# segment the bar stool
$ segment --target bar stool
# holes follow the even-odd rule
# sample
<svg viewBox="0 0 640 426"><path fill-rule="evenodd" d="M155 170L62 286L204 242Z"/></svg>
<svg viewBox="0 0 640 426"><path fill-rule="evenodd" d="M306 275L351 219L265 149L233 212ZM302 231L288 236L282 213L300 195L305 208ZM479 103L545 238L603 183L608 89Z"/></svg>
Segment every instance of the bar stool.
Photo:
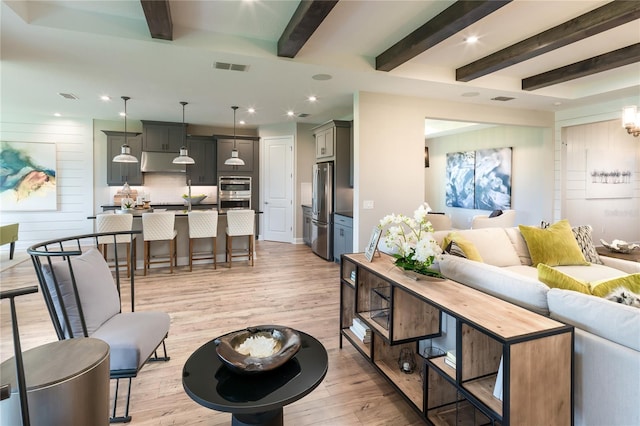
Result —
<svg viewBox="0 0 640 426"><path fill-rule="evenodd" d="M146 276L150 265L169 262L171 274L175 265L177 268L177 257L176 240L177 232L174 228L175 220L175 214L172 212L155 212L151 213L143 213L142 218L144 249L144 275ZM161 260L151 261L150 244L153 241L169 241L169 251L168 260L163 259Z"/></svg>
<svg viewBox="0 0 640 426"><path fill-rule="evenodd" d="M227 215L226 242L226 260L230 268L231 266L233 257L247 257L253 267L254 265L254 244L255 214L254 210L242 210L228 210ZM233 243L233 238L239 236L248 236L248 250L243 250L235 255L232 247Z"/></svg>
<svg viewBox="0 0 640 426"><path fill-rule="evenodd" d="M128 231L132 230L133 218L133 214L124 214L102 213L96 216L96 232L99 233L124 231ZM135 235L117 235L115 236L102 236L97 238L98 248L103 254L105 260L107 260L108 244L119 244L121 243L126 245L127 277L130 277L132 268L131 261L131 250L133 250L133 270L135 270L136 254ZM117 255L117 247L114 254ZM133 248L131 247L133 243Z"/></svg>
<svg viewBox="0 0 640 426"><path fill-rule="evenodd" d="M192 272L193 260L200 260L213 259L214 269L217 269L217 265L216 254L217 256L216 242L218 222L218 212L214 210L194 210L188 213L189 239L189 270ZM204 238L212 238L212 251L210 256L206 251L206 257L204 252L194 252L194 243L196 239L201 239Z"/></svg>

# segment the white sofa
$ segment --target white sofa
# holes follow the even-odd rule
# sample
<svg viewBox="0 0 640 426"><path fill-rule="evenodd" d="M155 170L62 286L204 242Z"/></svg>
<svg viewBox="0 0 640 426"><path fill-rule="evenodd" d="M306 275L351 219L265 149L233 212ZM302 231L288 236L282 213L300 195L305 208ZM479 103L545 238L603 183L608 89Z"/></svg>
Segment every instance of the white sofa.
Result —
<svg viewBox="0 0 640 426"><path fill-rule="evenodd" d="M615 425L625 426L640 425L640 309L569 290L552 289L538 280L538 270L533 267L525 239L517 228L490 228L454 231L473 244L482 258L482 262L445 254L439 264L440 271L448 278L560 321L575 326L574 359L574 419L576 425L610 426ZM559 266L554 267L566 274L587 281L618 277L628 274L640 272L640 263L601 256L602 264ZM433 235L440 244L451 231L437 231Z"/></svg>

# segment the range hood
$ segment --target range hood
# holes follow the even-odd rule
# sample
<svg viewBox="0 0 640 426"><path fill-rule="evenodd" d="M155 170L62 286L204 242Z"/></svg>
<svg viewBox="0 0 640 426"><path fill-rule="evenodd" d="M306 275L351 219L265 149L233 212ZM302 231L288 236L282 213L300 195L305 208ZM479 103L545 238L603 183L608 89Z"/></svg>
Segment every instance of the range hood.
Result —
<svg viewBox="0 0 640 426"><path fill-rule="evenodd" d="M186 166L183 164L173 164L172 161L179 153L165 152L151 152L143 151L141 157L141 171L144 173L156 172L161 173L186 173Z"/></svg>

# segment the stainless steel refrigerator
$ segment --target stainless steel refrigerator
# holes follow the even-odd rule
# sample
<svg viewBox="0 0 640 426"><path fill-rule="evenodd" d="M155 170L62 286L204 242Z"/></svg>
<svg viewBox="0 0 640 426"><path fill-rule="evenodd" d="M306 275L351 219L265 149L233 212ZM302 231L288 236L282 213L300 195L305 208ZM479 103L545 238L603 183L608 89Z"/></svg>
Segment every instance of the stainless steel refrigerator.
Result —
<svg viewBox="0 0 640 426"><path fill-rule="evenodd" d="M314 253L327 260L333 260L333 233L332 229L333 205L333 162L316 163L313 167L312 209L311 240L311 246Z"/></svg>

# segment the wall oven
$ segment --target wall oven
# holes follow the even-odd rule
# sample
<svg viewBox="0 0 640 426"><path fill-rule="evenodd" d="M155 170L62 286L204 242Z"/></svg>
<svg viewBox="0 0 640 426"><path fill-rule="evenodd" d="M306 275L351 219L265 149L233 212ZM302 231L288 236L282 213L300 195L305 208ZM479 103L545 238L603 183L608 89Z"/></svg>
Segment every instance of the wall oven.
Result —
<svg viewBox="0 0 640 426"><path fill-rule="evenodd" d="M225 212L232 209L251 209L251 196L252 192L250 176L220 176L218 183L218 210L221 212Z"/></svg>

